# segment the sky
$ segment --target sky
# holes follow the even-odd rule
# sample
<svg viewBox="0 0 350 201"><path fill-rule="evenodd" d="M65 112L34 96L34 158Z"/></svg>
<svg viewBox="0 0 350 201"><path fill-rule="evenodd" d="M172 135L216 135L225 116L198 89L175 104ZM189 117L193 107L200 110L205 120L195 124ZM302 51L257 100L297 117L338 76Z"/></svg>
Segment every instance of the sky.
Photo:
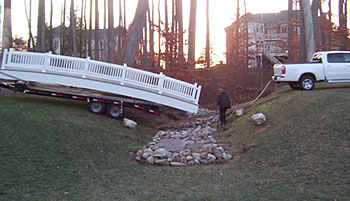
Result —
<svg viewBox="0 0 350 201"><path fill-rule="evenodd" d="M225 42L226 36L224 28L230 25L236 18L236 0L210 0L209 12L210 20L210 37L211 43L217 56L215 59L216 63L220 61L225 61L224 54L226 50ZM25 1L27 5L27 9L29 9L29 0L12 0L12 30L13 36L21 36L26 40L28 37L28 30L27 19L25 13ZM246 0L246 8L247 12L256 13L272 13L288 9L288 0ZM196 57L198 57L205 47L206 25L205 16L206 4L206 0L198 0L197 5L197 22L196 45ZM129 25L132 21L138 0L127 0L127 24ZM63 0L54 0L54 26L58 26L60 23L60 16ZM32 0L32 18L33 34L36 35L37 14L38 0ZM190 0L183 0L183 7L184 27L185 31L188 29L188 23ZM46 20L48 23L50 8L50 0L46 0ZM118 11L118 1L114 1L116 14L114 14L116 18L119 16ZM241 9L240 13L244 13L244 1L240 0L240 5ZM79 7L81 0L75 0L76 7ZM100 0L100 10L103 10L103 0ZM157 7L154 15L157 19ZM156 7L159 0L154 0ZM188 32L185 32L185 40L187 38ZM115 25L118 26L118 20L115 20ZM101 29L104 23L100 22ZM102 15L99 19L103 19Z"/></svg>

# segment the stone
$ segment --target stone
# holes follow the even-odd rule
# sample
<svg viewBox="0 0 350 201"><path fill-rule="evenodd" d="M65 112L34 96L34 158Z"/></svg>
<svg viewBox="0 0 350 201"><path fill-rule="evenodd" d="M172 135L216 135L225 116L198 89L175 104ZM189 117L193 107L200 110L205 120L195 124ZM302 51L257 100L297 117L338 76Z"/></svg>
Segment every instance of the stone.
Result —
<svg viewBox="0 0 350 201"><path fill-rule="evenodd" d="M201 159L206 159L208 155L208 153L206 152L202 152L201 154L200 152Z"/></svg>
<svg viewBox="0 0 350 201"><path fill-rule="evenodd" d="M192 153L192 155L194 159L199 161L201 159L201 155L198 153Z"/></svg>
<svg viewBox="0 0 350 201"><path fill-rule="evenodd" d="M253 115L251 116L253 117L251 117L253 121L256 125L261 125L265 123L266 121L266 116L262 113L258 113Z"/></svg>
<svg viewBox="0 0 350 201"><path fill-rule="evenodd" d="M244 109L242 108L238 109L235 111L236 116L239 117L243 115Z"/></svg>
<svg viewBox="0 0 350 201"><path fill-rule="evenodd" d="M195 159L193 160L195 164L200 164L200 160Z"/></svg>
<svg viewBox="0 0 350 201"><path fill-rule="evenodd" d="M223 159L222 158L222 152L216 149L216 150L213 151L214 156L219 160Z"/></svg>
<svg viewBox="0 0 350 201"><path fill-rule="evenodd" d="M186 164L185 163L177 162L170 162L170 165L175 166L185 166Z"/></svg>
<svg viewBox="0 0 350 201"><path fill-rule="evenodd" d="M138 161L142 160L141 159L141 156L137 156L135 159Z"/></svg>
<svg viewBox="0 0 350 201"><path fill-rule="evenodd" d="M214 155L210 154L208 154L207 159L208 163L213 163L216 159L216 157Z"/></svg>
<svg viewBox="0 0 350 201"><path fill-rule="evenodd" d="M131 129L136 128L137 124L135 121L125 118L124 117L123 122L124 126Z"/></svg>
<svg viewBox="0 0 350 201"><path fill-rule="evenodd" d="M138 150L136 154L137 156L141 156L143 152L141 151L143 150Z"/></svg>
<svg viewBox="0 0 350 201"><path fill-rule="evenodd" d="M182 140L178 139L175 139L172 138L168 139L161 139L157 145L158 146L163 146L163 148L169 151L176 152L178 152L184 149L184 144Z"/></svg>
<svg viewBox="0 0 350 201"><path fill-rule="evenodd" d="M167 153L167 152L164 148L160 148L160 149L155 150L153 156L156 157L161 158L165 158Z"/></svg>
<svg viewBox="0 0 350 201"><path fill-rule="evenodd" d="M187 162L188 161L193 160L193 157L189 155L189 156L186 157Z"/></svg>
<svg viewBox="0 0 350 201"><path fill-rule="evenodd" d="M169 162L168 164L167 159L157 159L159 160L155 160L154 163L158 165L163 165L164 166L169 165Z"/></svg>
<svg viewBox="0 0 350 201"><path fill-rule="evenodd" d="M205 152L211 152L212 150L211 145L209 144L204 144L202 147L202 151Z"/></svg>
<svg viewBox="0 0 350 201"><path fill-rule="evenodd" d="M194 165L196 163L192 160L190 161L188 161L187 164L190 165Z"/></svg>
<svg viewBox="0 0 350 201"><path fill-rule="evenodd" d="M223 153L222 157L223 157L224 160L230 160L234 157L232 155L227 153Z"/></svg>
<svg viewBox="0 0 350 201"><path fill-rule="evenodd" d="M153 156L153 151L151 150L148 149L144 150L144 151L142 155L142 158L146 159L150 156Z"/></svg>
<svg viewBox="0 0 350 201"><path fill-rule="evenodd" d="M151 156L147 158L146 162L149 164L154 164L154 158L155 157Z"/></svg>

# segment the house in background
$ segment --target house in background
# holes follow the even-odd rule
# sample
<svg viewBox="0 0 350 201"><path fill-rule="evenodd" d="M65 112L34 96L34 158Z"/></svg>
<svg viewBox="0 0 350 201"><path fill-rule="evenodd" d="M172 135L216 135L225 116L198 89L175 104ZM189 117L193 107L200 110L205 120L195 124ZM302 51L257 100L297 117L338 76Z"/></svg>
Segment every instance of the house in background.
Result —
<svg viewBox="0 0 350 201"><path fill-rule="evenodd" d="M246 63L248 67L261 67L266 62L275 63L279 63L279 60L286 59L288 58L287 44L288 42L288 11L282 11L278 13L271 13L255 14L247 13L241 17L230 26L225 28L226 34L226 63L231 64L236 63L235 59L240 52L245 51L248 55ZM300 29L298 26L296 32L300 36ZM299 13L294 11L294 15Z"/></svg>
<svg viewBox="0 0 350 201"><path fill-rule="evenodd" d="M52 31L53 48L52 52L56 54L62 54L62 47L61 49L62 41L61 43L62 38L61 33L62 35L62 26L57 26L59 27L55 27ZM115 51L118 52L118 47L121 48L124 46L124 41L122 37L126 35L126 31L124 27L120 26L113 28L114 41L115 47ZM89 51L87 42L88 44L87 38L89 34L90 30L84 30L80 33L79 29L78 31L77 29L77 40L78 44L77 44L82 50L85 58ZM100 58L96 58L98 59L96 60L103 60L106 55L105 40L105 36L107 36L108 29L100 29L98 30L99 38L99 52ZM92 59L95 59L94 57L95 53L95 30L91 30L91 43ZM69 28L65 28L65 49L68 49L70 44L69 43L70 32ZM68 54L69 50L65 50L65 54ZM79 40L80 41L84 44L79 44ZM83 37L81 41L79 37ZM46 38L49 39L49 37Z"/></svg>

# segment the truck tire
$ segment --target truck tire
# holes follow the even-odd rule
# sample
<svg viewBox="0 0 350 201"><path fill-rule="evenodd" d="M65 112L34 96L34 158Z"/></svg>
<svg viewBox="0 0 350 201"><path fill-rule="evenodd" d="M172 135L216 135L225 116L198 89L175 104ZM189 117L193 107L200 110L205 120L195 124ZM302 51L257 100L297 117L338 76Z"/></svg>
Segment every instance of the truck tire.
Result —
<svg viewBox="0 0 350 201"><path fill-rule="evenodd" d="M92 101L93 102L89 102L88 106L88 110L91 112L96 114L100 114L104 113L105 109L105 103Z"/></svg>
<svg viewBox="0 0 350 201"><path fill-rule="evenodd" d="M288 83L291 88L295 90L298 89L300 89L300 87L298 83L299 82L290 82Z"/></svg>
<svg viewBox="0 0 350 201"><path fill-rule="evenodd" d="M302 76L298 83L300 87L300 89L305 90L312 90L314 88L315 84L315 78L311 75L305 75L303 76Z"/></svg>
<svg viewBox="0 0 350 201"><path fill-rule="evenodd" d="M120 105L110 104L107 106L106 115L109 117L116 119L121 117L122 115L122 111Z"/></svg>

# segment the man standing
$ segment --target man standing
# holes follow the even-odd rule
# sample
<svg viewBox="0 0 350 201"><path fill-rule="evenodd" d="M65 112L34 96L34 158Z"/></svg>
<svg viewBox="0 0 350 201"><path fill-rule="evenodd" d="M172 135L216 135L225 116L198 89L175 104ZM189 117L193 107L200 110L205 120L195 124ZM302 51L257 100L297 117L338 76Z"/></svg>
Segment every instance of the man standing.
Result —
<svg viewBox="0 0 350 201"><path fill-rule="evenodd" d="M224 92L222 88L219 88L219 93L217 97L217 103L219 106L220 116L220 120L221 124L219 125L226 125L226 119L225 114L227 109L231 107L230 105L230 101L228 95Z"/></svg>

